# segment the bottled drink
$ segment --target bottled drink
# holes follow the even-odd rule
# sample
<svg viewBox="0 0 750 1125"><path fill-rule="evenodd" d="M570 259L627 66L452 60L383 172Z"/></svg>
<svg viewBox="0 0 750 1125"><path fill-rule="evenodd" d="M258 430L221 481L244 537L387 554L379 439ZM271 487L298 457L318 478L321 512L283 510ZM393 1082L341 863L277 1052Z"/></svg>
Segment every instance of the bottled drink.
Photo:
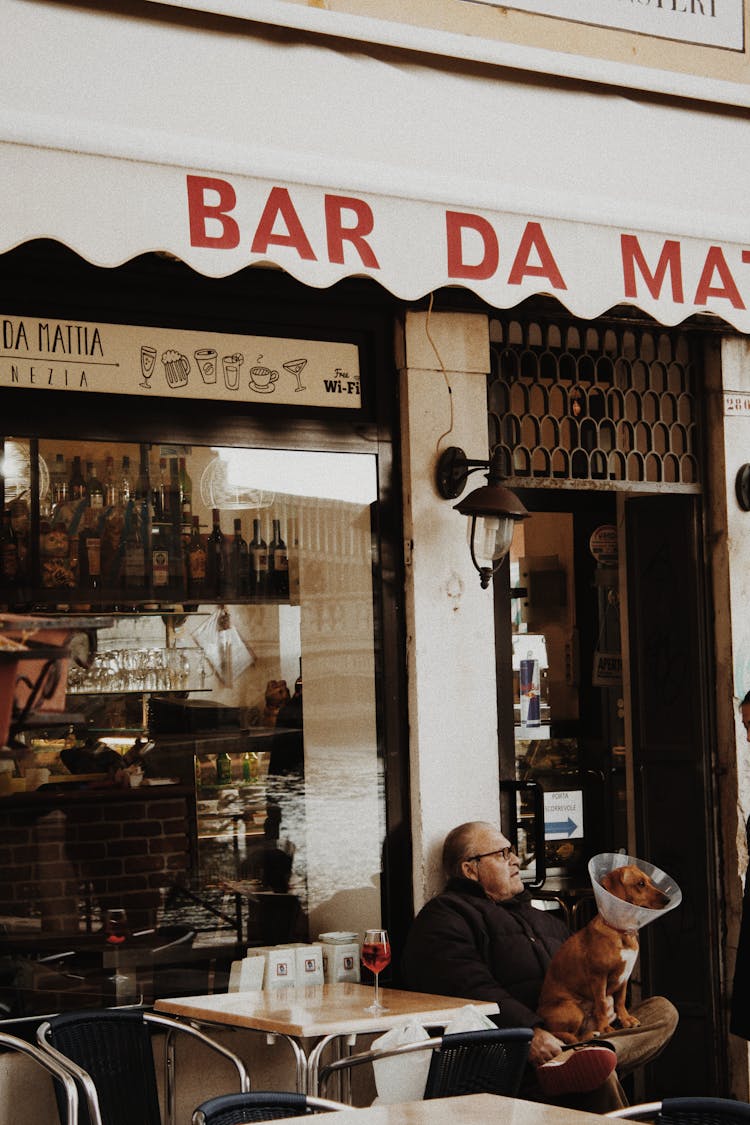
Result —
<svg viewBox="0 0 750 1125"><path fill-rule="evenodd" d="M123 529L124 546L121 576L123 585L129 592L142 594L146 585L146 576L144 531L142 515L142 506L134 499L130 499L126 505Z"/></svg>
<svg viewBox="0 0 750 1125"><path fill-rule="evenodd" d="M243 782L250 782L252 779L252 772L253 774L252 765L253 765L250 754L247 750L243 755L242 762L242 778Z"/></svg>
<svg viewBox="0 0 750 1125"><path fill-rule="evenodd" d="M185 539L191 535L192 520L192 482L186 468L186 458L182 457L179 460L179 490L182 534Z"/></svg>
<svg viewBox="0 0 750 1125"><path fill-rule="evenodd" d="M96 475L94 463L90 460L87 465L86 490L88 497L90 507L100 513L104 506L104 491L103 484Z"/></svg>
<svg viewBox="0 0 750 1125"><path fill-rule="evenodd" d="M231 781L231 759L228 753L225 751L217 755L216 764L216 780L218 785L229 784Z"/></svg>
<svg viewBox="0 0 750 1125"><path fill-rule="evenodd" d="M67 468L64 457L62 453L57 453L53 464L50 469L50 478L52 497L53 503L55 506L66 503L69 497L69 488Z"/></svg>
<svg viewBox="0 0 750 1125"><path fill-rule="evenodd" d="M99 527L99 515L94 507L89 507L84 511L79 536L78 558L79 562L79 584L82 590L97 591L101 589L101 537Z"/></svg>
<svg viewBox="0 0 750 1125"><path fill-rule="evenodd" d="M215 507L212 511L212 530L209 535L206 544L207 558L206 562L207 576L208 596L218 598L225 594L226 578L225 540L220 525L220 512Z"/></svg>
<svg viewBox="0 0 750 1125"><path fill-rule="evenodd" d="M242 597L247 596L249 589L249 553L247 544L242 535L241 524L241 519L237 518L234 521L234 537L231 544L230 585L232 595Z"/></svg>
<svg viewBox="0 0 750 1125"><path fill-rule="evenodd" d="M152 519L156 522L160 522L167 519L168 504L167 499L168 490L167 475L167 462L165 458L160 458L159 463L159 472L158 477L152 489L151 497Z"/></svg>
<svg viewBox="0 0 750 1125"><path fill-rule="evenodd" d="M249 545L251 594L260 597L268 594L268 547L261 533L261 520L257 517L253 522L254 536Z"/></svg>
<svg viewBox="0 0 750 1125"><path fill-rule="evenodd" d="M69 483L69 496L72 501L78 501L86 497L86 483L83 475L80 456L74 456Z"/></svg>
<svg viewBox="0 0 750 1125"><path fill-rule="evenodd" d="M18 548L10 511L6 509L0 524L0 586L7 592L16 585L19 577L19 563Z"/></svg>
<svg viewBox="0 0 750 1125"><path fill-rule="evenodd" d="M279 519L273 519L273 535L268 550L269 592L278 598L289 599L289 581L287 548L280 532L280 523Z"/></svg>
<svg viewBox="0 0 750 1125"><path fill-rule="evenodd" d="M129 456L125 455L122 459L122 464L119 485L119 500L124 506L132 498L133 488L133 481L131 473L130 460Z"/></svg>
<svg viewBox="0 0 750 1125"><path fill-rule="evenodd" d="M160 596L167 596L170 580L170 557L168 529L163 524L154 522L152 526L152 550L151 554L152 568L152 579L155 595Z"/></svg>
<svg viewBox="0 0 750 1125"><path fill-rule="evenodd" d="M199 516L193 516L190 540L187 552L187 571L188 589L190 598L197 600L206 595L207 563L207 555L206 548L199 530Z"/></svg>
<svg viewBox="0 0 750 1125"><path fill-rule="evenodd" d="M118 499L118 490L115 478L113 457L109 455L106 459L103 484L104 492L104 503L105 507L109 508L115 505Z"/></svg>

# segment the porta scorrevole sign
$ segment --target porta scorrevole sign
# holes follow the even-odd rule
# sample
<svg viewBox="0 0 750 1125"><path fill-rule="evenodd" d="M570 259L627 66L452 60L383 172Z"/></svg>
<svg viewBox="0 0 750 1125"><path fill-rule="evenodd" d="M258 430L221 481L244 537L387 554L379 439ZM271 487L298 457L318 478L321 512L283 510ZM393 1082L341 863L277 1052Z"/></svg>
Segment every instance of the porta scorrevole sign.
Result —
<svg viewBox="0 0 750 1125"><path fill-rule="evenodd" d="M259 187L260 181L187 175L186 214L192 259L200 269L204 252L207 273L215 271L220 258L239 263L272 262L305 279L305 266L312 263L322 275L346 266L346 273L374 277L399 296L421 296L432 287L462 284L498 308L510 308L532 294L552 294L578 315L592 318L618 303L633 304L665 324L678 324L695 312L712 311L744 332L750 332L750 246L619 229L615 227L500 212L465 210L421 202L373 196L329 194L306 185Z"/></svg>

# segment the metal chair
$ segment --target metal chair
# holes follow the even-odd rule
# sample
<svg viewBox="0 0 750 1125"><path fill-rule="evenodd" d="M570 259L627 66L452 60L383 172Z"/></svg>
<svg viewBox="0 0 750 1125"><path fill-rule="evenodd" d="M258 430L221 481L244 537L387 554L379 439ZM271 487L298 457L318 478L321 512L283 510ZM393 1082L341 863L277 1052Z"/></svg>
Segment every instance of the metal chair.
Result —
<svg viewBox="0 0 750 1125"><path fill-rule="evenodd" d="M319 1077L319 1090L324 1093L328 1081L336 1074L341 1074L356 1066L393 1056L399 1056L425 1050L433 1051L423 1097L424 1100L478 1093L489 1093L513 1097L518 1091L526 1063L533 1033L530 1028L517 1029L490 1029L446 1035L382 1051L376 1049L348 1056L331 1063L321 1069Z"/></svg>
<svg viewBox="0 0 750 1125"><path fill-rule="evenodd" d="M729 1099L706 1097L679 1097L637 1105L608 1113L606 1117L636 1120L643 1120L653 1122L657 1125L748 1125L750 1121L750 1104Z"/></svg>
<svg viewBox="0 0 750 1125"><path fill-rule="evenodd" d="M342 1103L296 1093L262 1091L258 1092L223 1095L206 1101L196 1108L192 1116L192 1125L245 1125L252 1122L291 1117L304 1116L352 1108Z"/></svg>
<svg viewBox="0 0 750 1125"><path fill-rule="evenodd" d="M60 1111L60 1119L68 1125L78 1125L78 1094L75 1082L70 1072L40 1048L16 1036L0 1031L0 1048L11 1050L24 1055L45 1069L56 1081L55 1090Z"/></svg>
<svg viewBox="0 0 750 1125"><path fill-rule="evenodd" d="M165 1048L167 1125L175 1125L174 1038L177 1032L189 1035L229 1060L237 1069L241 1091L246 1092L250 1087L247 1071L241 1059L224 1047L193 1027L163 1016L138 1010L105 1010L77 1011L53 1016L38 1027L37 1038L40 1048L75 1077L82 1106L82 1119L92 1125L162 1125L154 1060L151 1039L153 1031L163 1030L166 1035Z"/></svg>

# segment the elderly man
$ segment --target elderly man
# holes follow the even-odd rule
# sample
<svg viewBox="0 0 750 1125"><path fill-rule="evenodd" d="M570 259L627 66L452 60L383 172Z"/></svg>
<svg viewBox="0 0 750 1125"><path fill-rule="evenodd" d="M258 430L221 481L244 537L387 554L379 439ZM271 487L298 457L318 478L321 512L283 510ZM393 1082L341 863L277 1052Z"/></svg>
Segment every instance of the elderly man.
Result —
<svg viewBox="0 0 750 1125"><path fill-rule="evenodd" d="M460 825L446 836L443 851L443 865L448 881L444 891L429 901L416 917L407 940L402 966L406 986L417 991L496 1001L500 1010L494 1021L501 1027L532 1027L533 1033L529 1058L532 1066L522 1095L540 1100L558 1100L600 1114L628 1105L618 1077L652 1060L668 1044L677 1024L677 1013L671 1002L657 996L629 1010L640 1020L640 1027L618 1030L607 1038L615 1048L617 1071L606 1076L611 1067L602 1066L602 1051L598 1048L590 1067L581 1059L570 1069L574 1079L565 1099L543 1095L535 1068L545 1064L556 1067L563 1062L563 1044L544 1027L536 1009L542 982L551 957L570 934L564 924L546 912L534 908L520 878L518 857L508 841L496 825L477 821ZM566 1068L573 1051L564 1056Z"/></svg>

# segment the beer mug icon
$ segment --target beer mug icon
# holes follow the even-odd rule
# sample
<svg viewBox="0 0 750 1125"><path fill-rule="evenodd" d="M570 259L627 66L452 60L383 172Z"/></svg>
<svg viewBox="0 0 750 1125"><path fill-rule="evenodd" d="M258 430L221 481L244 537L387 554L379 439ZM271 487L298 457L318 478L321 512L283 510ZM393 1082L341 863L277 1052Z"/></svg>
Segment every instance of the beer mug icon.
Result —
<svg viewBox="0 0 750 1125"><path fill-rule="evenodd" d="M167 382L170 388L177 388L186 386L188 382L188 377L190 370L190 363L186 356L174 350L167 350L162 355L162 361Z"/></svg>

